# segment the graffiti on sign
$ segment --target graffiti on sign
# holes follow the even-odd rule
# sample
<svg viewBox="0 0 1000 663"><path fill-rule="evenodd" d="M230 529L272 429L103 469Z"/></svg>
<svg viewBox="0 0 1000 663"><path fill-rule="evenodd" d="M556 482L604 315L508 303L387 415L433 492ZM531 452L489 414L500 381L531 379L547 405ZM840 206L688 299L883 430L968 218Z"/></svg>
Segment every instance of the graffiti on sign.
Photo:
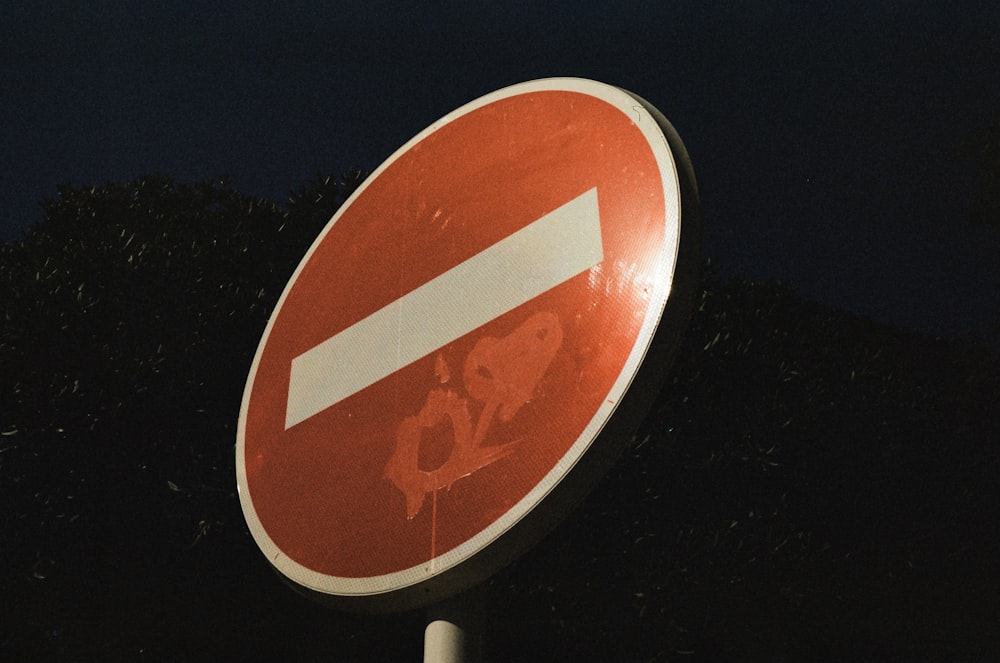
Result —
<svg viewBox="0 0 1000 663"><path fill-rule="evenodd" d="M451 389L441 388L432 389L419 413L404 419L398 427L395 452L388 462L384 474L406 497L407 518L412 519L420 512L427 494L445 488L508 455L518 446L519 439L491 445L488 434L494 421L509 422L530 399L563 342L563 333L557 316L550 312L541 312L531 316L509 335L501 339L486 337L479 340L465 359L462 377L467 399ZM420 450L423 431L441 425L446 420L450 423L453 441L448 457L440 466L429 470L420 468ZM439 355L436 364L437 378L446 385L452 377L443 356ZM470 399L483 407L474 427L469 409Z"/></svg>

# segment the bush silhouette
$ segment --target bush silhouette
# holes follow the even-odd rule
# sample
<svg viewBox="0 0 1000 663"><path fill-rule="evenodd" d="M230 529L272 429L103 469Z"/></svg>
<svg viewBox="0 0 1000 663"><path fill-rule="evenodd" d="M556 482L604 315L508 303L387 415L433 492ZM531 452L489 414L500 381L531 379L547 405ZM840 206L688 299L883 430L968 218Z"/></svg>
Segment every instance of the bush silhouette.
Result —
<svg viewBox="0 0 1000 663"><path fill-rule="evenodd" d="M585 502L541 545L487 583L491 613L517 618L491 618L486 649L496 660L571 657L583 660L736 660L888 658L927 660L1000 656L995 620L1000 544L999 370L996 355L977 342L934 339L804 301L787 285L723 279L709 266L691 323L665 388L625 455ZM316 177L280 203L244 196L223 180L184 185L160 176L100 187L63 187L44 207L44 218L18 242L0 244L0 501L2 509L0 651L15 659L148 658L152 660L411 659L420 647L420 615L367 618L331 612L300 599L271 572L245 528L235 490L233 446L243 384L265 323L296 264L330 216L362 180L359 172L336 178Z"/></svg>

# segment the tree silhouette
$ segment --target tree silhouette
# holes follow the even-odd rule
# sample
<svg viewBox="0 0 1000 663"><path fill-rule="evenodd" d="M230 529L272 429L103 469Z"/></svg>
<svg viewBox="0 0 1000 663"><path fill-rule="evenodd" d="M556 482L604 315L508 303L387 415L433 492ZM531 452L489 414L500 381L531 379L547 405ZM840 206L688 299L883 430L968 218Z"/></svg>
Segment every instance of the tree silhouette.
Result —
<svg viewBox="0 0 1000 663"><path fill-rule="evenodd" d="M1 244L0 291L4 322L0 336L0 404L3 450L0 454L0 494L5 505L1 549L18 579L72 584L72 578L115 578L110 568L135 569L196 544L225 524L233 533L240 523L234 490L232 449L242 383L265 322L295 264L324 223L360 181L357 173L341 178L318 178L303 187L284 205L239 194L225 180L182 185L160 175L99 187L62 187L55 198L44 203L44 220L31 227L20 242ZM80 600L97 588L83 581Z"/></svg>
<svg viewBox="0 0 1000 663"><path fill-rule="evenodd" d="M1000 657L995 625L1000 547L1000 361L982 344L929 338L801 300L788 285L723 280L710 268L667 385L620 462L576 511L539 546L486 584L491 614L486 651L498 660L730 660L973 659ZM233 447L242 388L261 333L287 279L323 225L361 181L360 172L337 178L315 177L282 204L241 194L223 180L184 185L161 176L99 187L63 187L44 207L45 217L17 243L0 243L0 562L0 657L14 660L147 659L158 660L399 660L419 653L421 615L362 617L327 611L296 596L273 574L246 530L235 489Z"/></svg>

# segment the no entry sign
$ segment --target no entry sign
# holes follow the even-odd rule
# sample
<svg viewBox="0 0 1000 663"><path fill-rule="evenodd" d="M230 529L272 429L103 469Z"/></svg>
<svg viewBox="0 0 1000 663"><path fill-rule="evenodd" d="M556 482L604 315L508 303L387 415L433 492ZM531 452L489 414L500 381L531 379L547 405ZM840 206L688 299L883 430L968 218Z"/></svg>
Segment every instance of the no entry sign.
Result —
<svg viewBox="0 0 1000 663"><path fill-rule="evenodd" d="M697 202L693 176L679 139L660 114L634 94L582 79L549 79L508 87L462 107L428 128L389 158L340 209L309 250L280 298L254 358L243 400L237 439L238 486L243 511L256 542L276 569L302 587L367 608L404 608L438 599L488 575L557 521L567 502L598 474L622 446L623 431L639 422L634 414L656 394L648 376L663 374L663 362L649 353L669 354L688 311L675 303L677 291L690 290L696 254Z"/></svg>

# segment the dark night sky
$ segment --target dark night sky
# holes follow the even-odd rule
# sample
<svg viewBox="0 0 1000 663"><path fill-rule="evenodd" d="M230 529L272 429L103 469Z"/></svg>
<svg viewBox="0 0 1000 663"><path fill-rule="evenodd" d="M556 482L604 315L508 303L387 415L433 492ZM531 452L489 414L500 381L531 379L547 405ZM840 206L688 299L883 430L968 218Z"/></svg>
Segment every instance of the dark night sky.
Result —
<svg viewBox="0 0 1000 663"><path fill-rule="evenodd" d="M892 2L646 2L508 3L446 2L418 9L418 3L194 2L178 0L168 3L6 3L0 35L0 126L4 156L0 173L0 237L11 239L42 216L37 201L54 195L58 184L101 184L158 172L189 182L227 174L240 190L280 200L314 174L373 168L426 125L466 102L508 84L549 76L583 76L627 88L655 104L676 126L692 155L703 193L706 253L727 273L755 279L787 279L803 296L932 334L987 334L998 319L1000 276L998 234L966 224L976 185L974 170L955 155L958 145L1000 114L1000 5L971 0Z"/></svg>

